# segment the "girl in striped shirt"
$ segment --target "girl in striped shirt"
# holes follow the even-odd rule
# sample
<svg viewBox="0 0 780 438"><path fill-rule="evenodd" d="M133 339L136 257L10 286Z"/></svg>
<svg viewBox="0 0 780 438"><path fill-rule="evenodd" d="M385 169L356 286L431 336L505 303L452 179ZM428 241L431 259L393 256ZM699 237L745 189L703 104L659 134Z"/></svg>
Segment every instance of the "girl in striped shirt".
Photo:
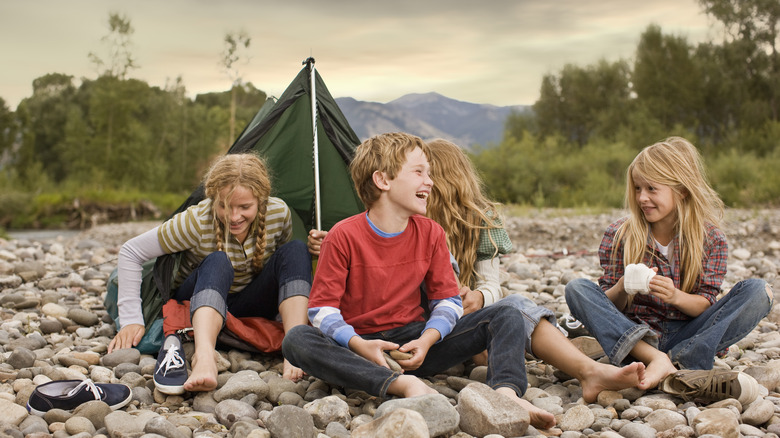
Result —
<svg viewBox="0 0 780 438"><path fill-rule="evenodd" d="M303 242L292 240L292 226L290 209L281 199L270 196L271 184L264 162L257 155L247 154L227 154L216 161L205 176L204 185L206 199L171 218L159 226L126 242L120 250L118 263L119 283L118 299L120 331L109 345L109 351L136 346L145 332L140 295L142 263L164 254L183 252L182 262L174 283L173 299L190 301L191 322L194 330L195 350L192 359L192 373L182 385L170 384L167 393L214 390L217 384L216 339L225 322L226 311L237 317L258 316L270 319L281 318L285 332L295 325L308 323L306 313L311 282L311 259ZM303 377L303 372L284 361L284 377L296 381ZM183 362L179 356L168 362L179 364ZM163 349L169 345L167 337Z"/></svg>

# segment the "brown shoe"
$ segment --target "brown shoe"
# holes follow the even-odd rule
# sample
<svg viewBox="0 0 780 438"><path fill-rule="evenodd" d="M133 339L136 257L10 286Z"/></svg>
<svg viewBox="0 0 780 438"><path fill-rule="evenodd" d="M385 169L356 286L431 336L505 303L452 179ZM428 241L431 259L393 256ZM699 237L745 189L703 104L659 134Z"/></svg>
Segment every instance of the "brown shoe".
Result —
<svg viewBox="0 0 780 438"><path fill-rule="evenodd" d="M659 384L659 389L670 394L676 395L687 401L701 401L706 403L719 401L731 398L735 398L744 406L754 401L759 395L759 384L752 376L737 371L712 369L714 370L682 370L668 376Z"/></svg>

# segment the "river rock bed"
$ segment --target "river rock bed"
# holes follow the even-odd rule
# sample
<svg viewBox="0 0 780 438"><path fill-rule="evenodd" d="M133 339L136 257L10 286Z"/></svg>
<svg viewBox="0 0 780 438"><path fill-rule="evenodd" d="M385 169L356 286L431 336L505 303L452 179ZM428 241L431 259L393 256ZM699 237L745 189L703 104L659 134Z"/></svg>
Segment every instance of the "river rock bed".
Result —
<svg viewBox="0 0 780 438"><path fill-rule="evenodd" d="M774 309L749 336L730 348L726 356L716 360L716 367L745 371L760 381L762 393L756 401L743 407L735 398L708 405L688 402L656 390L603 391L595 404L584 404L579 383L553 367L529 357L526 362L530 386L524 398L557 416L557 428L540 432L527 424L527 413L483 385L487 368L469 362L427 380L439 394L408 399L382 400L361 392L332 386L313 377L294 383L281 378L281 356L270 354L253 354L237 350L220 350L219 385L215 392L166 396L155 390L152 378L156 359L131 348L106 354L108 343L116 331L103 305L107 278L115 267L118 248L126 240L157 225L154 221L97 226L70 238L0 240L0 437L281 437L372 437L479 436L502 437L559 435L568 438L587 436L636 438L714 436L778 436L780 432L780 313ZM506 218L506 226L516 250L501 259L502 285L506 294L520 293L562 316L568 312L563 295L564 284L578 277L597 279L601 272L596 251L605 227L624 213L583 214L565 210L542 210ZM724 293L736 282L749 277L764 277L777 292L780 261L780 210L728 210L723 227L731 244ZM132 388L133 399L126 407L113 412L103 402L86 402L73 412L51 410L43 417L28 414L25 405L35 386L53 380L86 378L102 383L121 382ZM186 354L192 354L192 344L184 344Z"/></svg>

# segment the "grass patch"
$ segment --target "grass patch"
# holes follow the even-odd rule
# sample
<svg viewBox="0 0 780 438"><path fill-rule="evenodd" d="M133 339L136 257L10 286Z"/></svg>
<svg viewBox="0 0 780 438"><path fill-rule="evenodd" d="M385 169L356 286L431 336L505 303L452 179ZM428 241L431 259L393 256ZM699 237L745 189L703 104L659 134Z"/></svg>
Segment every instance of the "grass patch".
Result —
<svg viewBox="0 0 780 438"><path fill-rule="evenodd" d="M136 191L102 190L86 188L75 192L48 192L35 194L22 192L13 192L0 194L0 228L13 229L55 229L72 227L76 224L83 224L90 215L102 212L110 212L103 221L116 221L131 220L121 212L127 211L140 212L139 220L150 219L166 219L187 199L188 194L170 193L147 193Z"/></svg>

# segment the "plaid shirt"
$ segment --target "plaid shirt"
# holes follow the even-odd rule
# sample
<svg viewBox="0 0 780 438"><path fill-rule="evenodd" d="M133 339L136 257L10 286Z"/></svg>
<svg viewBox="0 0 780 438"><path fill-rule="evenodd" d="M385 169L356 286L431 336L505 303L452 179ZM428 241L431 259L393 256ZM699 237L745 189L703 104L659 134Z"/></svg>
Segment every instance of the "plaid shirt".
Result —
<svg viewBox="0 0 780 438"><path fill-rule="evenodd" d="M725 276L727 267L728 246L724 235L716 226L708 225L702 263L703 269L698 281L692 292L706 298L711 304L715 302ZM624 313L631 319L638 323L646 323L661 336L663 332L662 325L665 320L688 320L693 319L671 305L665 303L651 294L646 295L636 294L631 305ZM623 243L619 243L615 259L611 259L615 236L620 226L627 218L623 218L610 225L605 233L599 249L600 262L604 272L599 281L602 290L606 291L616 284L624 274L623 253ZM676 236L669 245L669 260L657 250L652 236L648 235L646 252L642 261L646 266L658 268L658 274L672 279L676 288L680 289L682 277L679 263L680 251L678 238Z"/></svg>
<svg viewBox="0 0 780 438"><path fill-rule="evenodd" d="M508 253L512 251L513 247L512 243L506 231L503 227L503 221L499 218L494 218L495 224L503 228L491 228L481 229L477 249L477 262L491 259L499 255ZM496 247L494 244L498 247L498 254L496 254ZM483 221L482 226L486 225ZM488 213L491 217L492 215Z"/></svg>

